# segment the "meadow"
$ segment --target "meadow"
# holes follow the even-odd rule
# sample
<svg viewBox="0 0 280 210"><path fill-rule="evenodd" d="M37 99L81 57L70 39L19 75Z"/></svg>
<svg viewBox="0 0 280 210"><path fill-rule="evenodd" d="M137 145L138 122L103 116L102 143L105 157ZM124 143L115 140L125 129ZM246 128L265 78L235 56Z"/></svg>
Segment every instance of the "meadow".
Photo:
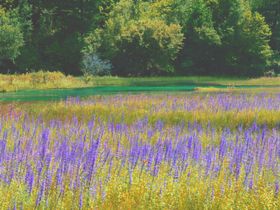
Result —
<svg viewBox="0 0 280 210"><path fill-rule="evenodd" d="M87 76L75 77L70 75L66 75L60 72L38 71L39 72L34 72L22 74L0 74L0 93L13 92L21 90L38 90L70 88L81 88L99 86L174 86L193 85L209 87L214 86L225 86L233 89L236 86L263 86L263 88L269 88L269 92L277 85L279 89L280 81L280 77L269 78L269 77L254 78L240 77L222 77L201 76L155 77L128 77L106 76L102 77L94 76Z"/></svg>
<svg viewBox="0 0 280 210"><path fill-rule="evenodd" d="M0 5L0 209L41 210L86 210L90 209L105 210L158 210L166 209L177 210L280 210L280 11L280 0L274 0L61 0L57 1L1 0Z"/></svg>
<svg viewBox="0 0 280 210"><path fill-rule="evenodd" d="M280 97L279 93L246 94L238 93L210 94L182 94L148 94L95 96L85 99L73 98L55 102L0 103L0 203L1 209L280 209L280 182Z"/></svg>

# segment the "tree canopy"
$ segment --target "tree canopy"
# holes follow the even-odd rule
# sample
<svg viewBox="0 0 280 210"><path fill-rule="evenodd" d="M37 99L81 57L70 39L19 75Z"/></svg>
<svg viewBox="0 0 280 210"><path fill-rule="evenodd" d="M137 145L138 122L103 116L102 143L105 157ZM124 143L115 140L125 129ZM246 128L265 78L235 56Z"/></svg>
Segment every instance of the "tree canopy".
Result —
<svg viewBox="0 0 280 210"><path fill-rule="evenodd" d="M83 59L96 58L92 60L100 63L104 60L111 63L112 69L111 74L125 76L174 74L179 75L199 74L226 75L262 75L264 71L273 69L278 72L280 65L280 2L276 0L128 0L39 0L24 0L20 1L12 0L3 0L0 4L0 59L2 72L6 72L8 68L12 68L16 71L34 71L42 69L51 70L60 70L68 74L78 75L82 73ZM4 64L8 62L13 63L12 67ZM93 62L91 66L97 66Z"/></svg>
<svg viewBox="0 0 280 210"><path fill-rule="evenodd" d="M5 59L9 59L14 60L20 53L20 49L24 44L24 42L23 33L21 29L21 25L17 18L12 12L6 12L4 9L0 8L0 58L1 60Z"/></svg>

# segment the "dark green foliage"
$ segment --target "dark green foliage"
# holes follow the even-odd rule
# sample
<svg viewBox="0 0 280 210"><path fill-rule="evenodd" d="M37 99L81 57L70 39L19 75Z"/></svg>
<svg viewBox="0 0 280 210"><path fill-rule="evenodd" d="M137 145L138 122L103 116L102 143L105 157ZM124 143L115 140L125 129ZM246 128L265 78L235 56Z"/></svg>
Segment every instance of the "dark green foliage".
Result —
<svg viewBox="0 0 280 210"><path fill-rule="evenodd" d="M186 40L185 39L184 47L179 56L178 61L179 69L185 73L195 74L212 73L217 70L214 66L217 62L214 56L218 48L221 44L221 38L218 33L214 27L213 19L211 11L204 0L195 1L191 4L188 21L182 23L184 28Z"/></svg>
<svg viewBox="0 0 280 210"><path fill-rule="evenodd" d="M269 26L265 23L264 19L260 14L251 12L249 4L242 0L220 0L218 5L219 9L213 9L214 20L216 20L216 27L222 39L222 45L218 53L221 64L218 68L222 70L225 68L229 71L225 73L230 73L242 75L261 75L265 68L272 53L269 46L269 40L271 33Z"/></svg>
<svg viewBox="0 0 280 210"><path fill-rule="evenodd" d="M271 51L268 42L269 42L270 30L263 17L256 13L252 13L249 6L245 1L239 0L220 0L212 1L198 0L192 5L192 9L189 20L186 24L186 37L185 46L178 60L181 69L194 74L219 74L242 75L260 75L264 70L271 55Z"/></svg>
<svg viewBox="0 0 280 210"><path fill-rule="evenodd" d="M127 75L150 75L162 72L167 72L174 71L172 63L181 47L183 39L183 35L181 32L181 27L177 24L168 24L163 19L152 17L150 15L151 5L148 3L139 1L136 5L133 0L122 0L114 6L104 26L104 28L95 30L86 38L86 43L85 54L89 54L94 53L99 54L105 58L112 61L114 68L114 74L126 76Z"/></svg>
<svg viewBox="0 0 280 210"><path fill-rule="evenodd" d="M67 73L76 74L80 74L79 67L81 60L81 50L83 46L83 36L90 28L95 27L102 26L106 16L105 13L114 0L69 0L65 1L49 0L44 0L40 1L36 0L24 0L20 1L12 0L5 0L0 1L2 6L9 10L15 9L20 10L19 19L29 18L32 24L33 30L31 34L24 33L25 44L20 55L16 61L17 69L34 70L42 69L55 70L61 70ZM28 9L26 8L30 8L29 12L27 15Z"/></svg>
<svg viewBox="0 0 280 210"><path fill-rule="evenodd" d="M24 42L22 28L22 26L17 15L16 11L6 12L4 9L0 8L0 61L5 59L9 59L14 60L20 53L20 48L23 46Z"/></svg>
<svg viewBox="0 0 280 210"><path fill-rule="evenodd" d="M264 16L266 21L269 25L271 29L272 33L270 44L271 47L274 51L272 59L269 67L274 70L278 73L280 73L280 21L280 1L278 0L251 0L251 4L254 10L258 11L260 13Z"/></svg>
<svg viewBox="0 0 280 210"><path fill-rule="evenodd" d="M1 16L0 33L0 56L3 72L12 68L16 71L35 71L40 69L59 70L76 75L81 74L82 55L96 55L101 59L109 60L113 65L113 74L125 76L132 75L146 75L183 74L244 75L261 75L268 70L278 71L280 67L280 0L156 0L150 1L142 0L22 0L1 0L0 5Z"/></svg>

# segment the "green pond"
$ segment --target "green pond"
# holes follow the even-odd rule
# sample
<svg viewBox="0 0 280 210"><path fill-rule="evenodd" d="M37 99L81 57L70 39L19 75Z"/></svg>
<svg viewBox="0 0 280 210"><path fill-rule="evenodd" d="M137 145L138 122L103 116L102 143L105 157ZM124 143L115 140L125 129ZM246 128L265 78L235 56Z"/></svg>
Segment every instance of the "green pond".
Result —
<svg viewBox="0 0 280 210"><path fill-rule="evenodd" d="M184 86L111 86L93 87L87 88L65 89L59 89L37 90L22 90L14 92L0 93L0 102L20 101L44 101L59 100L63 100L69 97L87 97L97 95L125 94L150 93L156 93L163 92L161 93L169 92L167 93L182 92L186 92L195 91L196 88L206 87L210 87L222 89L226 90L227 86L219 85L186 85ZM268 86L235 86L235 88L244 89L264 88ZM280 86L274 86L279 88Z"/></svg>

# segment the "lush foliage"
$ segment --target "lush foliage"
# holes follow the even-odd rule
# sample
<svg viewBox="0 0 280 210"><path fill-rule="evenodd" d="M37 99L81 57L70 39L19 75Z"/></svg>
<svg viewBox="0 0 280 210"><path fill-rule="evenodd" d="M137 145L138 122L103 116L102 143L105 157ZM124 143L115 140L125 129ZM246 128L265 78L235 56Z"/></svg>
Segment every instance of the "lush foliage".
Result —
<svg viewBox="0 0 280 210"><path fill-rule="evenodd" d="M20 49L23 45L24 43L23 34L21 30L21 26L17 18L14 15L16 14L6 12L3 8L0 7L0 58L0 62L4 60L5 59L9 59L14 60L20 53Z"/></svg>
<svg viewBox="0 0 280 210"><path fill-rule="evenodd" d="M251 3L254 9L264 15L265 19L269 25L272 31L272 36L270 42L271 47L274 51L274 55L271 62L271 68L275 70L275 71L279 73L280 71L280 54L279 56L280 50L280 2L277 0L256 0Z"/></svg>
<svg viewBox="0 0 280 210"><path fill-rule="evenodd" d="M222 44L217 46L218 42L210 52L210 59L212 59L209 64L210 68L215 69L219 72L241 75L248 74L246 75L260 74L264 70L271 55L271 51L268 42L269 42L270 30L264 19L260 14L251 12L249 7L244 0L222 0L215 4L211 4L214 23L214 27ZM208 57L204 55L201 57Z"/></svg>
<svg viewBox="0 0 280 210"><path fill-rule="evenodd" d="M182 44L183 38L180 25L174 24L168 24L159 18L151 18L149 14L151 9L149 3L143 2L139 2L135 5L134 0L122 0L114 6L108 16L108 20L105 22L104 29L97 29L85 39L87 46L84 53L98 53L111 60L116 70L115 74L124 75L132 74L134 75L149 74L149 72L164 71L173 71L173 67L171 65L171 61L174 60Z"/></svg>
<svg viewBox="0 0 280 210"><path fill-rule="evenodd" d="M123 209L279 209L279 160L280 138L279 127L280 99L279 95L229 95L224 94L207 96L149 96L145 95L105 97L97 97L84 101L74 98L61 102L52 102L45 104L0 104L0 159L1 163L0 192L1 207L7 209ZM184 123L185 117L178 117L175 113L189 113L193 116L193 121L188 120ZM156 114L166 112L170 115L166 121ZM110 110L105 116L103 110L110 105ZM99 111L91 112L91 107L98 107ZM234 111L231 118L222 117ZM200 121L198 116L204 113L204 119ZM256 117L255 113L263 113L263 116ZM240 113L244 118L237 118Z"/></svg>
<svg viewBox="0 0 280 210"><path fill-rule="evenodd" d="M280 44L279 24L279 1L275 0L156 0L152 1L138 0L83 0L51 1L3 0L1 4L1 40L0 59L15 60L14 64L5 60L6 70L14 65L13 70L18 71L48 69L52 71L58 69L70 74L81 74L83 56L97 55L101 60L109 60L113 64L112 75L133 75L194 74L252 75L263 75L263 71L270 70L278 71L280 64L279 48Z"/></svg>

